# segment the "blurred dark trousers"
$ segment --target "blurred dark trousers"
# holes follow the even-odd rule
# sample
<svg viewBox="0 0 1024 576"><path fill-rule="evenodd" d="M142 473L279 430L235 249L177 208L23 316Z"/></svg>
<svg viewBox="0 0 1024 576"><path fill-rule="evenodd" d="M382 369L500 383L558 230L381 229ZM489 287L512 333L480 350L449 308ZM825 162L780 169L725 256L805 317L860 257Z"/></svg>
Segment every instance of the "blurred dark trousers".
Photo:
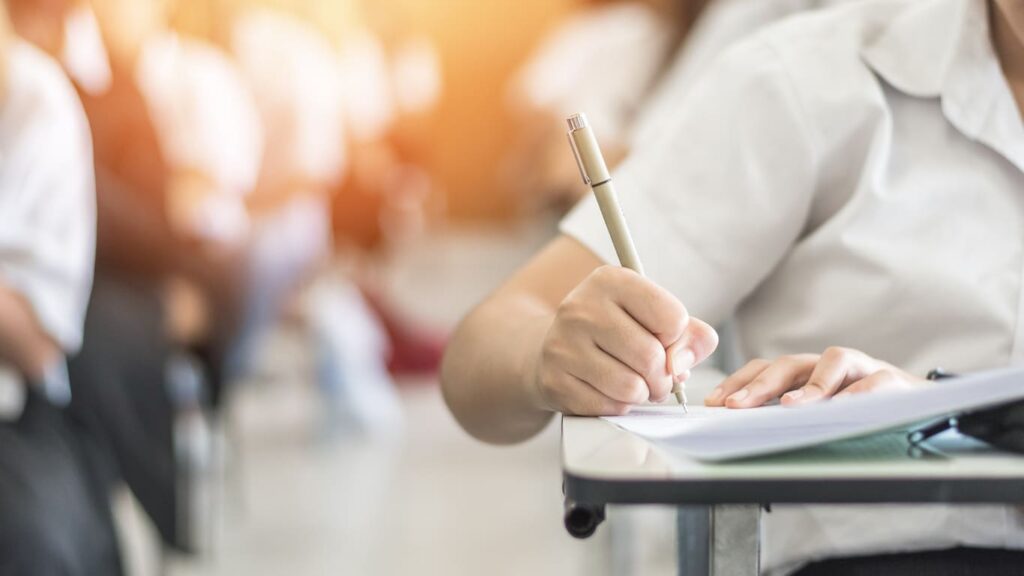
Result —
<svg viewBox="0 0 1024 576"><path fill-rule="evenodd" d="M165 369L170 347L164 333L163 310L158 283L97 270L85 325L85 335L83 349L69 364L72 387L72 402L70 410L97 438L100 449L95 456L112 482L125 482L167 543L176 545L176 483L173 447L173 412L167 391Z"/></svg>
<svg viewBox="0 0 1024 576"><path fill-rule="evenodd" d="M83 426L65 411L53 406L36 393L30 393L23 413L17 422L0 422L0 576L116 576L122 573L106 483L92 456L95 449L94 439Z"/></svg>

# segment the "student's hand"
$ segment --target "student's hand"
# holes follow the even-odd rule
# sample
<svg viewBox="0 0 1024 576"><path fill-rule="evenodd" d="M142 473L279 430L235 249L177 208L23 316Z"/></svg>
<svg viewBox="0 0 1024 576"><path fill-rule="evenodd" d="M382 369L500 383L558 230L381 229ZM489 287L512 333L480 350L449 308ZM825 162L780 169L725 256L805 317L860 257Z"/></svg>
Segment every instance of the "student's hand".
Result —
<svg viewBox="0 0 1024 576"><path fill-rule="evenodd" d="M707 324L689 316L684 306L668 291L630 270L618 267L604 266L595 270L562 301L544 339L534 372L535 398L547 409L580 415L613 415L626 413L631 405L651 401L659 402L669 396L674 381L685 382L690 369L708 357L718 345L718 334Z"/></svg>
<svg viewBox="0 0 1024 576"><path fill-rule="evenodd" d="M724 406L732 408L753 408L778 398L783 405L795 405L822 400L834 396L840 396L885 389L905 389L918 386L927 381L856 350L839 347L830 347L821 354L801 354L781 357L773 361L759 359L753 360L727 378L706 397L705 402L707 406Z"/></svg>

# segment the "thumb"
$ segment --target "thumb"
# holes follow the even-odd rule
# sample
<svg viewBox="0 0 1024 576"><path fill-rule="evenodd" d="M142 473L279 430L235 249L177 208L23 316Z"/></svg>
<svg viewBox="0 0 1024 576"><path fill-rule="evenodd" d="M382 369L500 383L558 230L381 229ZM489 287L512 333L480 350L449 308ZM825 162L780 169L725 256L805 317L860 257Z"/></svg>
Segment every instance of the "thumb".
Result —
<svg viewBox="0 0 1024 576"><path fill-rule="evenodd" d="M691 318L682 336L667 349L668 372L676 378L705 360L716 350L719 340L717 332L707 323L696 318Z"/></svg>

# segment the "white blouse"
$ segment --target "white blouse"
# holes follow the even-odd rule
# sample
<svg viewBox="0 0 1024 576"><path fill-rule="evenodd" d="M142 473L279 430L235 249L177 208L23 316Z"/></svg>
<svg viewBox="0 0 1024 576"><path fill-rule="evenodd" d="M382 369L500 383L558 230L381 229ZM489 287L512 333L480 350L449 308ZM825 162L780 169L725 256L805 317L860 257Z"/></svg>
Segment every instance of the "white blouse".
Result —
<svg viewBox="0 0 1024 576"><path fill-rule="evenodd" d="M91 139L86 118L74 90L57 63L26 42L14 42L9 46L6 91L0 98L0 282L16 291L27 300L44 330L69 354L80 348L85 314L91 288L94 258L96 217ZM8 367L0 366L0 416L19 412L22 393L20 379ZM66 398L67 390L47 390L54 393ZM57 384L66 389L66 380Z"/></svg>
<svg viewBox="0 0 1024 576"><path fill-rule="evenodd" d="M796 14L864 0L714 0L706 6L692 28L687 34L685 42L650 96L645 101L631 134L640 142L651 136L650 130L658 131L658 118L672 110L681 95L716 57L732 44L750 35L764 27Z"/></svg>
<svg viewBox="0 0 1024 576"><path fill-rule="evenodd" d="M199 235L218 240L236 241L247 233L249 222L243 199L256 187L263 157L263 130L255 100L239 69L226 54L214 46L198 40L170 33L146 40L135 71L136 80L150 110L162 150L170 165L179 169L193 170L206 176L217 186L217 193L208 197L193 227Z"/></svg>
<svg viewBox="0 0 1024 576"><path fill-rule="evenodd" d="M735 314L741 349L748 358L817 351L834 344L856 348L921 375L937 364L961 372L1022 362L1024 350L1024 124L990 41L987 2L980 0L887 0L856 3L788 20L734 46L718 59L659 121L660 129L638 145L616 174L624 212L650 277L675 293L694 315L714 323ZM1024 517L1013 507L917 505L864 507L776 506L765 518L763 565L769 574L782 574L816 558L955 546L1024 547ZM562 229L609 262L617 261L594 200L588 197L562 222Z"/></svg>

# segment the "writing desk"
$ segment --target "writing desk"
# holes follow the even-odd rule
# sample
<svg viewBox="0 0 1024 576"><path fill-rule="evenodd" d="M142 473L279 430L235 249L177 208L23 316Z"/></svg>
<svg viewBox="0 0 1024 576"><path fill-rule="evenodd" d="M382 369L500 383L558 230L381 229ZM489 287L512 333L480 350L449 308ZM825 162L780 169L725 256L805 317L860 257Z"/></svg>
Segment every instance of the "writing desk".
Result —
<svg viewBox="0 0 1024 576"><path fill-rule="evenodd" d="M1024 503L1024 457L992 451L979 444L934 442L937 454L928 450L912 456L905 453L905 433L899 432L841 444L834 449L819 449L751 460L713 464L668 454L664 449L600 419L567 416L562 419L561 451L567 530L576 537L589 537L603 520L605 505L656 504L680 506L680 574L750 575L759 573L760 510L772 504L907 503Z"/></svg>

